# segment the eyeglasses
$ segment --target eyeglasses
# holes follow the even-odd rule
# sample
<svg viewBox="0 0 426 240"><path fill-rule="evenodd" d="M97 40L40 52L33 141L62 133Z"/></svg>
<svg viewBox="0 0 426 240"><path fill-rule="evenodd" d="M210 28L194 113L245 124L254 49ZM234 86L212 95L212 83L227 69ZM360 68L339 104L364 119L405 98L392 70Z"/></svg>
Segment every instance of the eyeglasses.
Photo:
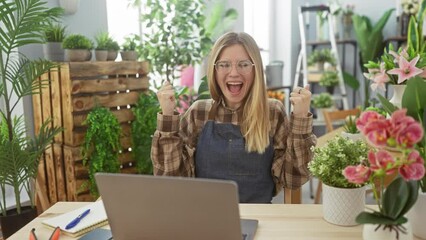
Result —
<svg viewBox="0 0 426 240"><path fill-rule="evenodd" d="M250 60L241 60L236 63L236 68L239 74L247 74L251 72L254 65ZM233 66L232 62L228 61L219 61L214 64L215 68L218 73L222 73L225 74L231 72Z"/></svg>

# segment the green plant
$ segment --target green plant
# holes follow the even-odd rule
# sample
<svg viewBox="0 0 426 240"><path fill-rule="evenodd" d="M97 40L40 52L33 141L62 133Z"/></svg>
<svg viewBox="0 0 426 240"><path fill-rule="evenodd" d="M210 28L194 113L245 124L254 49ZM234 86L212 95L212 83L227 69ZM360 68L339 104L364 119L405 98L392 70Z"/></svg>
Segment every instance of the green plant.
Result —
<svg viewBox="0 0 426 240"><path fill-rule="evenodd" d="M330 49L326 48L322 49L313 51L312 54L309 55L308 60L308 65L311 66L315 64L316 63L322 63L327 62L334 66L336 65L336 61L334 56L332 54Z"/></svg>
<svg viewBox="0 0 426 240"><path fill-rule="evenodd" d="M226 9L226 0L216 0L211 2L214 5L206 8L205 16L207 16L204 22L204 25L206 33L212 40L216 40L223 34L227 31L231 29L238 17L238 13L236 9L232 8Z"/></svg>
<svg viewBox="0 0 426 240"><path fill-rule="evenodd" d="M161 77L162 80L167 80L171 82L178 77L174 74L177 67L184 65L189 65L201 61L204 56L206 56L212 44L211 40L206 34L204 23L205 17L203 14L204 5L202 0L187 0L171 1L165 2L161 0L148 0L145 5L146 13L141 15L142 22L146 25L147 32L143 37L143 45L138 52L148 60L152 67L152 72ZM135 5L138 5L139 1L135 0Z"/></svg>
<svg viewBox="0 0 426 240"><path fill-rule="evenodd" d="M323 73L320 79L319 84L321 86L328 87L332 87L338 85L339 81L338 75L337 72L333 71L327 71Z"/></svg>
<svg viewBox="0 0 426 240"><path fill-rule="evenodd" d="M56 24L50 23L48 27L44 32L45 36L45 41L48 42L61 42L65 39L66 35L65 33L66 27L58 23Z"/></svg>
<svg viewBox="0 0 426 240"><path fill-rule="evenodd" d="M93 44L91 40L83 35L79 34L72 34L68 36L67 36L62 43L62 48L65 49L87 49L89 50L93 48Z"/></svg>
<svg viewBox="0 0 426 240"><path fill-rule="evenodd" d="M134 158L136 162L136 166L138 173L143 174L153 174L153 169L152 162L150 157L152 141L152 136L156 130L157 120L157 114L160 110L159 103L156 94L150 90L145 93L141 93L135 107L132 109L136 119L132 123L132 151Z"/></svg>
<svg viewBox="0 0 426 240"><path fill-rule="evenodd" d="M50 120L44 122L34 137L27 136L25 126L24 116L16 113L17 106L24 97L40 93L40 88L46 86L48 80L41 76L57 65L45 60L29 60L23 53L18 53L15 49L32 44L42 44L45 40L43 35L51 21L57 21L64 10L57 8L46 8L45 3L38 0L0 0L0 23L1 27L0 34L0 101L2 105L0 109L0 195L2 195L0 202L1 215L7 216L6 206L13 205L6 202L6 185L12 185L17 213L21 214L21 192L26 191L30 199L30 204L34 209L35 203L35 195L33 184L37 175L40 158L44 150L48 147L54 136L60 132L60 128L52 128Z"/></svg>
<svg viewBox="0 0 426 240"><path fill-rule="evenodd" d="M314 148L314 153L312 161L307 165L311 173L325 184L331 186L341 188L353 188L360 187L361 185L348 182L343 174L343 170L348 166L353 165L357 165L366 159L369 149L368 145L363 141L359 140L355 141L341 136L338 136L327 142L327 145L320 148Z"/></svg>
<svg viewBox="0 0 426 240"><path fill-rule="evenodd" d="M139 36L135 34L131 34L131 35L125 37L125 40L123 44L122 45L122 50L125 51L135 51L138 45L139 47L140 43L140 38Z"/></svg>
<svg viewBox="0 0 426 240"><path fill-rule="evenodd" d="M109 36L108 32L102 31L103 32L99 32L95 37L96 46L95 49L98 50L108 50L108 44L110 40L110 36Z"/></svg>
<svg viewBox="0 0 426 240"><path fill-rule="evenodd" d="M353 134L356 134L360 132L356 126L356 120L358 117L359 116L350 115L345 119L345 123L343 127L345 132Z"/></svg>
<svg viewBox="0 0 426 240"><path fill-rule="evenodd" d="M333 101L332 96L328 93L324 93L326 92L322 93L313 97L312 100L312 106L316 108L329 108L333 106Z"/></svg>
<svg viewBox="0 0 426 240"><path fill-rule="evenodd" d="M357 42L360 50L360 56L359 60L362 67L362 72L366 72L365 69L364 64L366 64L370 61L375 61L381 54L384 48L383 34L382 32L391 14L394 9L390 9L384 13L377 23L373 26L370 19L368 17L355 14L352 16L353 24ZM364 92L365 96L364 103L364 108L368 107L369 103L368 101L370 97L369 86L369 80L364 78Z"/></svg>
<svg viewBox="0 0 426 240"><path fill-rule="evenodd" d="M118 159L118 155L121 148L120 139L121 127L117 119L108 108L100 107L95 107L88 115L84 123L88 126L82 147L83 163L86 167L89 163L89 186L91 195L97 198L99 194L94 176L95 172L106 172L117 173L120 169L120 163Z"/></svg>
<svg viewBox="0 0 426 240"><path fill-rule="evenodd" d="M120 49L120 47L117 41L116 41L111 37L110 36L107 44L107 50L112 51L119 51Z"/></svg>

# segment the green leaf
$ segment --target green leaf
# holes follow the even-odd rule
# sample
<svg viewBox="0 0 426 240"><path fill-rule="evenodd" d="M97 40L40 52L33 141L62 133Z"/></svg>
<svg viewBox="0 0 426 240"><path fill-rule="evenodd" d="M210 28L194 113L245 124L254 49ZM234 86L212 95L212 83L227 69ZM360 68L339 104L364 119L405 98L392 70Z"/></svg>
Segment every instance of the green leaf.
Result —
<svg viewBox="0 0 426 240"><path fill-rule="evenodd" d="M402 99L402 107L407 109L407 115L411 116L418 121L423 122L422 119L423 114L426 108L426 84L425 80L420 77L415 77L408 80Z"/></svg>
<svg viewBox="0 0 426 240"><path fill-rule="evenodd" d="M400 217L403 210L409 199L409 189L408 184L405 180L400 177L394 179L391 183L386 189L382 198L382 208L383 214L393 219L396 219Z"/></svg>
<svg viewBox="0 0 426 240"><path fill-rule="evenodd" d="M346 85L350 86L352 89L357 90L359 89L360 85L359 81L352 75L344 71L343 72L343 79Z"/></svg>
<svg viewBox="0 0 426 240"><path fill-rule="evenodd" d="M390 115L392 115L393 112L399 109L391 103L390 103L388 99L384 97L380 94L377 94L377 96L379 99L382 105L382 108Z"/></svg>
<svg viewBox="0 0 426 240"><path fill-rule="evenodd" d="M398 223L398 222L393 219L387 217L383 215L379 212L375 212L371 213L367 212L361 212L355 219L357 223L364 224L385 224L394 225Z"/></svg>

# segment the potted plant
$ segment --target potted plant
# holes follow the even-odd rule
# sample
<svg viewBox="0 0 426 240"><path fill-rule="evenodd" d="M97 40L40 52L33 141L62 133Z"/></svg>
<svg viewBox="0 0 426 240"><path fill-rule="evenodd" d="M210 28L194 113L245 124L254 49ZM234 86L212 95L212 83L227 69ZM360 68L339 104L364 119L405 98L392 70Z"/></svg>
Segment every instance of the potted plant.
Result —
<svg viewBox="0 0 426 240"><path fill-rule="evenodd" d="M358 164L366 159L369 149L368 145L363 141L354 141L341 136L337 136L329 141L326 146L319 148L315 148L313 158L308 167L313 176L317 177L322 182L323 196L323 205L324 219L329 222L334 224L347 226L356 225L355 218L358 214L364 210L365 198L365 188L363 184L356 184L348 182L343 174L343 170L348 166Z"/></svg>
<svg viewBox="0 0 426 240"><path fill-rule="evenodd" d="M71 34L65 38L62 44L62 46L65 50L65 55L66 61L87 61L91 59L91 51L89 51L93 48L93 44L91 40L83 35L79 34Z"/></svg>
<svg viewBox="0 0 426 240"><path fill-rule="evenodd" d="M108 40L107 47L108 52L107 57L107 61L115 61L118 55L118 51L120 50L120 47L117 41L115 41L110 35Z"/></svg>
<svg viewBox="0 0 426 240"><path fill-rule="evenodd" d="M357 120L359 116L351 115L350 115L345 118L345 124L343 125L343 129L342 136L353 140L362 140L362 136L356 126L356 120Z"/></svg>
<svg viewBox="0 0 426 240"><path fill-rule="evenodd" d="M38 166L42 153L50 144L54 136L62 130L58 128L51 128L51 122L47 121L43 123L41 127L34 137L27 136L26 132L24 115L17 114L16 107L24 97L39 93L40 88L46 84L47 79L39 81L40 77L56 65L46 60L30 60L23 54L18 53L15 49L32 44L40 44L44 42L43 35L50 21L57 21L63 11L59 8L48 8L45 3L38 0L18 0L12 1L0 0L1 11L0 18L0 25L2 25L2 34L0 34L0 101L3 105L0 109L0 191L1 197L0 202L0 220L3 237L7 238L34 218L36 215L34 182L37 176ZM28 194L30 201L30 207L22 207L21 194ZM6 188L12 188L14 200L10 201L6 193Z"/></svg>
<svg viewBox="0 0 426 240"><path fill-rule="evenodd" d="M107 60L108 52L108 44L110 39L108 33L109 32L99 32L95 37L95 59L98 61L105 61Z"/></svg>
<svg viewBox="0 0 426 240"><path fill-rule="evenodd" d="M139 36L135 34L128 35L130 36L125 37L125 41L122 45L120 53L123 61L136 61L138 57L136 50L137 47L140 46L140 38Z"/></svg>
<svg viewBox="0 0 426 240"><path fill-rule="evenodd" d="M43 44L43 52L46 59L52 61L63 62L65 58L64 55L64 50L61 45L66 36L65 32L66 28L67 27L60 25L62 24L56 23L57 24L50 23L47 28L44 32L44 35L46 43Z"/></svg>
<svg viewBox="0 0 426 240"><path fill-rule="evenodd" d="M212 43L210 38L206 33L204 23L205 18L203 14L204 4L203 0L194 0L174 1L164 4L162 0L153 0L144 7L146 13L141 15L142 23L146 26L147 34L143 36L142 46L138 52L151 63L153 73L161 77L161 80L167 80L171 82L179 77L175 70L183 66L192 65L199 62L209 52ZM136 6L141 2L134 0Z"/></svg>
<svg viewBox="0 0 426 240"><path fill-rule="evenodd" d="M328 48L323 48L325 49L315 50L309 55L308 60L308 65L311 66L315 65L316 63L318 71L323 71L324 69L324 63L326 63L326 62L334 66L336 65L336 61L334 56L332 54L331 50Z"/></svg>
<svg viewBox="0 0 426 240"><path fill-rule="evenodd" d="M312 99L312 107L316 108L317 117L317 121L318 120L322 121L324 118L322 112L323 111L325 111L333 106L334 102L331 95L328 93L320 93L319 95L315 95Z"/></svg>
<svg viewBox="0 0 426 240"><path fill-rule="evenodd" d="M88 166L89 176L89 181L88 183L91 195L96 199L99 195L94 175L97 172L106 172L117 173L120 169L120 163L118 159L119 151L121 151L120 137L121 131L121 127L117 119L114 115L108 108L100 107L95 107L88 115L84 123L87 127L84 142L82 146L83 165ZM82 185L83 188L88 185Z"/></svg>
<svg viewBox="0 0 426 240"><path fill-rule="evenodd" d="M326 88L328 93L333 94L334 90L334 87L338 85L339 83L339 79L338 75L336 71L325 71L322 75L319 81L319 85L324 87Z"/></svg>

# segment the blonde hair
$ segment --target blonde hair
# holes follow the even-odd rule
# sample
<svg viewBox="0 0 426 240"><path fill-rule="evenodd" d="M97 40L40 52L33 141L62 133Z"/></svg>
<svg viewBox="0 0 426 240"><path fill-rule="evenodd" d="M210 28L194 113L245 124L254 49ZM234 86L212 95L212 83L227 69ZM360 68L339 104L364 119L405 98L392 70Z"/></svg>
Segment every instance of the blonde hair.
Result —
<svg viewBox="0 0 426 240"><path fill-rule="evenodd" d="M250 152L254 152L263 153L270 143L269 136L269 132L271 127L269 117L269 108L266 88L264 78L263 66L259 48L253 38L246 33L241 32L241 33L230 32L225 34L217 40L213 47L209 58L207 72L208 84L211 96L215 101L219 101L222 98L223 94L216 80L216 74L214 65L223 49L236 44L242 45L247 52L251 60L255 65L254 69L255 75L253 83L242 105L243 109L241 126L241 131L246 141L246 149Z"/></svg>

